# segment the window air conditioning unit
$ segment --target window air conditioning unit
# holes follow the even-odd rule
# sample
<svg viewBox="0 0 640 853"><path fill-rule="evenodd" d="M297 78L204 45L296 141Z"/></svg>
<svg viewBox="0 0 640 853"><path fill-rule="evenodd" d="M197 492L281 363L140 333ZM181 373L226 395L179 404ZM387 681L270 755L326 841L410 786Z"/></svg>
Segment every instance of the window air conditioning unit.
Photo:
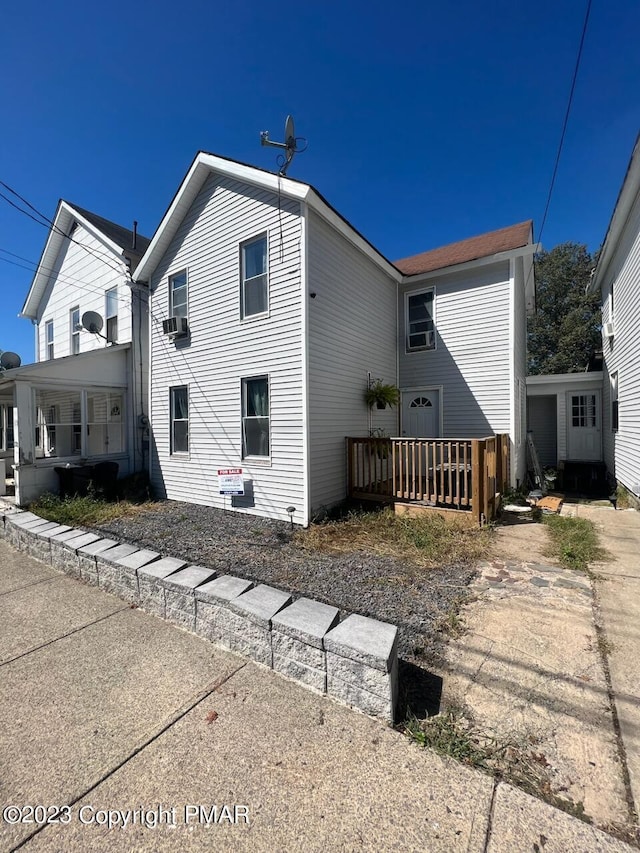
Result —
<svg viewBox="0 0 640 853"><path fill-rule="evenodd" d="M188 334L187 318L173 316L163 321L163 333L172 338L182 337Z"/></svg>
<svg viewBox="0 0 640 853"><path fill-rule="evenodd" d="M604 337L609 338L609 339L614 337L614 325L612 322L608 322L603 325L603 333Z"/></svg>

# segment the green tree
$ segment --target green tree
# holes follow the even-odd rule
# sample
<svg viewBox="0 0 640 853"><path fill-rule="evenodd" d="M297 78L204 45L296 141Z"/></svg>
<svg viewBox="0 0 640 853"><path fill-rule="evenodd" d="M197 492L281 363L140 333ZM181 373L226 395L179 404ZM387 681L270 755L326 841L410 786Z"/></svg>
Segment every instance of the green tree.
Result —
<svg viewBox="0 0 640 853"><path fill-rule="evenodd" d="M536 314L528 319L528 374L558 374L584 371L594 352L601 348L601 319L599 294L587 295L586 289L598 256L592 256L583 245L568 242L557 246L549 252L541 252L535 260L536 290Z"/></svg>

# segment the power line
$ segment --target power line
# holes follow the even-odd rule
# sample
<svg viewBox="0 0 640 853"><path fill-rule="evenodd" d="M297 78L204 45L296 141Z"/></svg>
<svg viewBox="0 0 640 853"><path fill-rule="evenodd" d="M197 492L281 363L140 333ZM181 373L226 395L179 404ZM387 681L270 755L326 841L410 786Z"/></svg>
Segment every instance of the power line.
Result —
<svg viewBox="0 0 640 853"><path fill-rule="evenodd" d="M591 8L592 0L588 0L582 30L569 96L553 171L545 206L538 238L541 242L543 232L547 217L555 183L567 128L581 60Z"/></svg>
<svg viewBox="0 0 640 853"><path fill-rule="evenodd" d="M120 274L123 271L112 265L112 254L102 250L94 250L67 234L55 224L55 222L43 214L14 189L4 182L0 180L0 185L2 186L19 199L40 217L40 220L16 204L4 194L0 192L0 197L21 213L40 225L54 231L79 246L98 260L101 260L100 255L107 259L102 261L107 265ZM123 259L122 263L125 269L127 269Z"/></svg>

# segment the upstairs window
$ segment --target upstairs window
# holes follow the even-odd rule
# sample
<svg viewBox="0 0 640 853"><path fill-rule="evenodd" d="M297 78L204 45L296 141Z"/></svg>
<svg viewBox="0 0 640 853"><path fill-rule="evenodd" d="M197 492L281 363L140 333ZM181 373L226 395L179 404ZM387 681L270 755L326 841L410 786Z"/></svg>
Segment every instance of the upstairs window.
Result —
<svg viewBox="0 0 640 853"><path fill-rule="evenodd" d="M188 389L187 385L170 388L170 422L171 426L170 449L170 454L184 454L188 453L189 447L189 410Z"/></svg>
<svg viewBox="0 0 640 853"><path fill-rule="evenodd" d="M269 384L267 376L242 379L242 457L270 457Z"/></svg>
<svg viewBox="0 0 640 853"><path fill-rule="evenodd" d="M80 310L78 306L75 307L70 310L70 353L73 355L80 353Z"/></svg>
<svg viewBox="0 0 640 853"><path fill-rule="evenodd" d="M54 359L54 324L52 320L46 322L45 327L46 355L46 359L50 360Z"/></svg>
<svg viewBox="0 0 640 853"><path fill-rule="evenodd" d="M267 259L267 236L265 235L241 245L241 319L267 314L268 310L268 282Z"/></svg>
<svg viewBox="0 0 640 853"><path fill-rule="evenodd" d="M169 317L188 318L188 291L187 272L183 271L169 278Z"/></svg>
<svg viewBox="0 0 640 853"><path fill-rule="evenodd" d="M117 343L118 331L118 291L116 286L106 291L105 296L106 339L110 343Z"/></svg>
<svg viewBox="0 0 640 853"><path fill-rule="evenodd" d="M406 350L409 352L435 349L434 300L434 292L432 288L421 292L406 294L405 309L406 337Z"/></svg>

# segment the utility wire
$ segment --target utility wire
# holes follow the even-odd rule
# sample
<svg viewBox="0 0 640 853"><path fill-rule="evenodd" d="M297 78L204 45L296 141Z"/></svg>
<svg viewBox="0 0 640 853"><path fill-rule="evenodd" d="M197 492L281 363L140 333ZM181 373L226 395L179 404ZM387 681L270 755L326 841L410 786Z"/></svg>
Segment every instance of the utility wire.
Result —
<svg viewBox="0 0 640 853"><path fill-rule="evenodd" d="M554 188L558 170L566 132L570 115L584 44L591 10L592 0L588 0L582 30L569 96L557 152L553 171L540 228L538 241L541 241L543 232L547 217Z"/></svg>
<svg viewBox="0 0 640 853"><path fill-rule="evenodd" d="M55 224L55 222L43 214L14 189L4 182L0 180L0 185L6 189L35 212L40 219L38 219L15 203L4 194L0 192L0 197L21 213L40 225L54 231L79 246L94 257L95 259L102 260L99 255L104 257L103 263L109 266L116 272L122 275L122 270L114 266L111 262L113 258L112 254L102 250L94 250L67 234ZM123 259L122 263L125 269L127 269Z"/></svg>

